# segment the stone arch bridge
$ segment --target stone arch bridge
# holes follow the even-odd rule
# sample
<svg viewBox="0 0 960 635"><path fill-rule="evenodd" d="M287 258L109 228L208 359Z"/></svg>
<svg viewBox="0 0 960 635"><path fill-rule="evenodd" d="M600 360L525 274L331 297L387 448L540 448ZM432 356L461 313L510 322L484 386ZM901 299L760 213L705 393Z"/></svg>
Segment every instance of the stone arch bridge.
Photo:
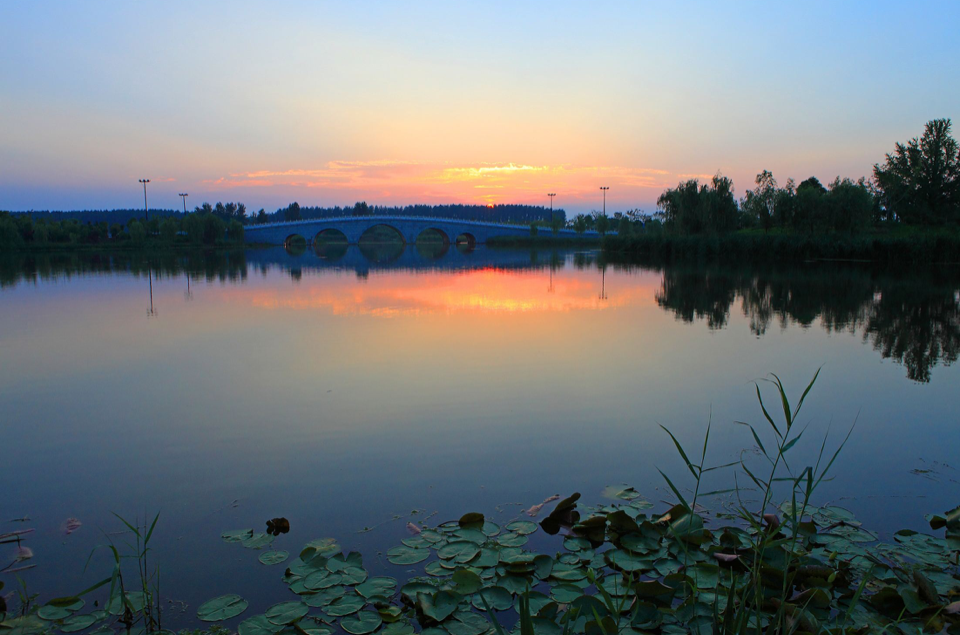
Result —
<svg viewBox="0 0 960 635"><path fill-rule="evenodd" d="M309 246L324 236L343 236L349 244L357 244L365 233L373 228L383 226L394 230L400 235L405 243L415 243L420 235L431 230L438 233L445 243L464 242L471 245L485 243L494 238L507 237L528 237L532 234L529 226L517 225L460 219L399 216L349 216L351 217L322 218L244 226L244 238L246 243L285 245L298 238L303 238ZM567 237L598 236L597 232L589 231L581 235L570 229L561 229L558 236ZM539 231L542 236L553 236L552 229L542 226Z"/></svg>

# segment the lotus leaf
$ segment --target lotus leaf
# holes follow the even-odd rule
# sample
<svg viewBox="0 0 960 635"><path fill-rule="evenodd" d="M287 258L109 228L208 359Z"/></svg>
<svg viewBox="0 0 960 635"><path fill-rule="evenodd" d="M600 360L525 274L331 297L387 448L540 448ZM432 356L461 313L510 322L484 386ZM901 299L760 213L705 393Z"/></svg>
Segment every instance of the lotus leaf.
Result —
<svg viewBox="0 0 960 635"><path fill-rule="evenodd" d="M491 610L500 611L509 609L513 604L513 598L511 593L501 586L494 586L479 590L472 600L473 606L480 610L486 610L483 600L490 606Z"/></svg>
<svg viewBox="0 0 960 635"><path fill-rule="evenodd" d="M259 615L254 617L246 619L239 624L238 629L239 635L274 635L279 632L282 627L269 622L265 615Z"/></svg>
<svg viewBox="0 0 960 635"><path fill-rule="evenodd" d="M291 624L297 621L307 614L309 610L308 606L302 602L298 601L291 601L276 604L269 608L265 613L267 620L272 624L281 626Z"/></svg>
<svg viewBox="0 0 960 635"><path fill-rule="evenodd" d="M337 598L343 596L347 590L344 586L332 586L309 595L303 597L304 603L311 607L316 608L322 607L327 605Z"/></svg>
<svg viewBox="0 0 960 635"><path fill-rule="evenodd" d="M366 602L364 598L356 594L349 594L337 598L331 601L324 610L329 616L340 617L354 613L362 609Z"/></svg>
<svg viewBox="0 0 960 635"><path fill-rule="evenodd" d="M261 554L258 559L262 563L266 565L273 565L281 563L288 559L289 553L286 551L268 551Z"/></svg>
<svg viewBox="0 0 960 635"><path fill-rule="evenodd" d="M361 611L355 614L345 617L340 621L340 625L343 630L352 635L366 635L376 630L382 623L382 618L378 613L371 611Z"/></svg>
<svg viewBox="0 0 960 635"><path fill-rule="evenodd" d="M233 594L228 594L207 601L200 605L197 611L197 616L201 621L214 622L224 621L233 618L245 611L248 606L248 602L240 596Z"/></svg>
<svg viewBox="0 0 960 635"><path fill-rule="evenodd" d="M241 542L253 535L253 529L242 529L240 530L234 530L226 531L221 534L221 538L226 542Z"/></svg>
<svg viewBox="0 0 960 635"><path fill-rule="evenodd" d="M462 596L446 591L439 591L433 594L421 593L417 594L417 603L423 615L437 622L441 622L451 616L456 609Z"/></svg>
<svg viewBox="0 0 960 635"><path fill-rule="evenodd" d="M356 587L356 591L362 596L368 599L375 596L380 596L385 598L389 598L393 596L396 590L397 582L394 578L388 577L373 577L364 582Z"/></svg>
<svg viewBox="0 0 960 635"><path fill-rule="evenodd" d="M391 548L387 553L387 558L390 563L397 565L412 565L423 561L427 559L431 553L429 549L414 548L407 546Z"/></svg>

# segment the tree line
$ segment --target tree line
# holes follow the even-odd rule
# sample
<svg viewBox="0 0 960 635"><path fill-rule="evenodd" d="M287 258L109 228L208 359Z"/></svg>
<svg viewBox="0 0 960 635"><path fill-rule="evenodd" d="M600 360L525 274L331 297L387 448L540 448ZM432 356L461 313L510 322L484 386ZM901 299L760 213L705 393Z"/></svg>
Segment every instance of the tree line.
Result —
<svg viewBox="0 0 960 635"><path fill-rule="evenodd" d="M733 181L719 174L708 183L701 183L696 179L687 180L663 192L659 198L657 218L666 230L685 235L709 233L714 234L743 229L780 230L810 233L857 232L886 223L931 227L957 224L960 219L960 148L951 133L950 119L937 119L927 123L921 137L896 145L883 162L874 165L872 179L862 178L855 180L839 177L825 186L815 177L809 177L798 184L791 178L781 187L772 173L766 169L756 176L754 187L738 201L734 195Z"/></svg>
<svg viewBox="0 0 960 635"><path fill-rule="evenodd" d="M149 221L139 217L127 217L126 222L84 221L67 213L20 213L0 212L0 250L88 245L142 247L149 245L160 246L189 245L215 246L225 244L239 244L243 242L243 224L237 215L243 204L218 204L214 206L206 204L187 214L176 212L157 214L151 211Z"/></svg>

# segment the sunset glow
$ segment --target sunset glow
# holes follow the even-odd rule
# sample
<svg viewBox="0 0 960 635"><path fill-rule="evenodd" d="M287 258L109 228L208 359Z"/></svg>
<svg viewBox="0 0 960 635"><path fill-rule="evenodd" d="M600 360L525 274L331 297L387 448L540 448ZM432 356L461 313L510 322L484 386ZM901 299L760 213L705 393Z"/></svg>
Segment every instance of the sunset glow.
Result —
<svg viewBox="0 0 960 635"><path fill-rule="evenodd" d="M547 191L557 192L555 207L577 213L601 208L598 186L609 186L607 210L653 209L661 191L683 179L726 174L741 195L763 168L781 178L865 176L897 139L908 139L932 116L960 118L960 84L940 80L958 75L958 50L952 29L960 17L958 4L939 5L933 21L920 6L892 2L821 4L811 11L776 3L761 11L737 5L620 2L608 6L599 31L595 8L580 3L485 4L421 2L410 6L290 1L265 13L259 4L168 2L136 8L115 0L91 4L74 0L60 3L3 3L0 7L0 209L96 209L142 205L137 179L149 177L152 206L179 208L178 192L190 192L189 204L233 200L271 212L296 200L302 205L453 203L548 205ZM884 68L884 82L876 82L865 67Z"/></svg>

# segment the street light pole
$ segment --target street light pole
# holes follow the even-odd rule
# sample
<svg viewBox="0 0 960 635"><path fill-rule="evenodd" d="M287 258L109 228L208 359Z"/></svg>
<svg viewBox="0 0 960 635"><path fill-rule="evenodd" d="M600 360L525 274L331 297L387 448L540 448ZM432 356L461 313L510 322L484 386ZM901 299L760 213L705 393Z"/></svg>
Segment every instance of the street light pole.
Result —
<svg viewBox="0 0 960 635"><path fill-rule="evenodd" d="M554 219L553 212L553 200L556 195L556 193L548 193L547 195L550 199L550 221L552 225Z"/></svg>
<svg viewBox="0 0 960 635"><path fill-rule="evenodd" d="M605 199L606 191L610 189L608 186L601 186L600 188L603 192L603 213L605 216Z"/></svg>
<svg viewBox="0 0 960 635"><path fill-rule="evenodd" d="M147 199L146 184L151 181L148 179L139 179L139 183L143 184L145 207L145 221L148 222L149 220L149 215L148 210Z"/></svg>
<svg viewBox="0 0 960 635"><path fill-rule="evenodd" d="M185 203L185 199L189 194L187 193L179 193L179 196L182 198L183 202L183 209L185 215L186 213Z"/></svg>

